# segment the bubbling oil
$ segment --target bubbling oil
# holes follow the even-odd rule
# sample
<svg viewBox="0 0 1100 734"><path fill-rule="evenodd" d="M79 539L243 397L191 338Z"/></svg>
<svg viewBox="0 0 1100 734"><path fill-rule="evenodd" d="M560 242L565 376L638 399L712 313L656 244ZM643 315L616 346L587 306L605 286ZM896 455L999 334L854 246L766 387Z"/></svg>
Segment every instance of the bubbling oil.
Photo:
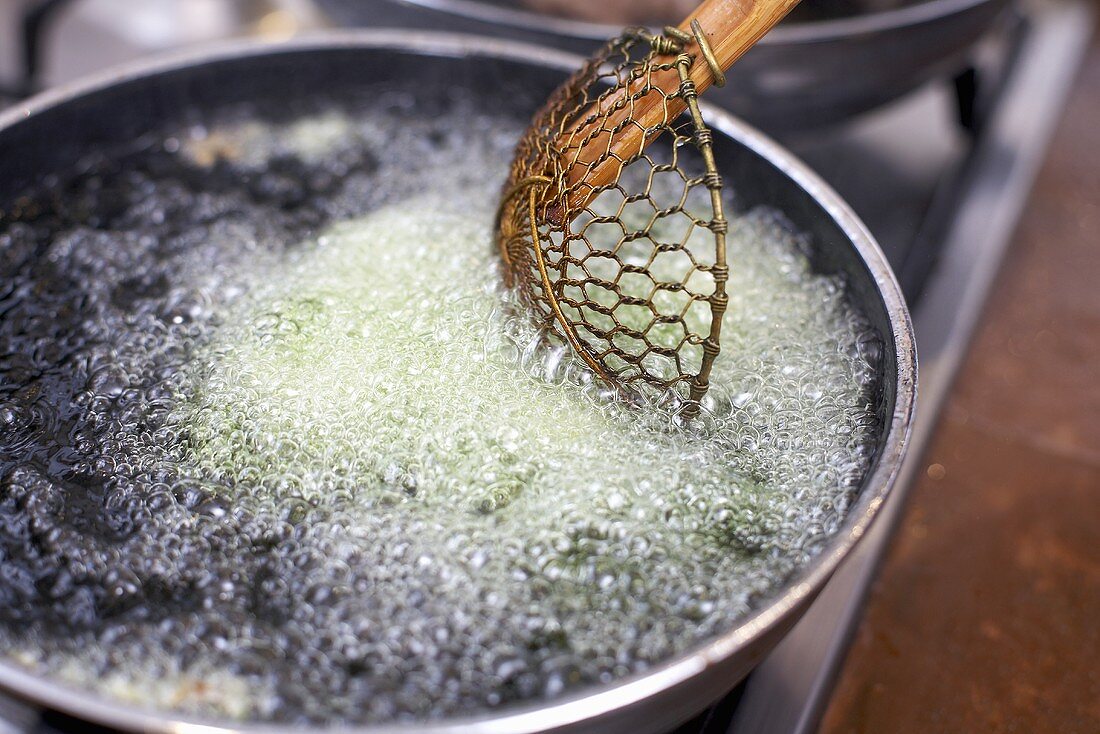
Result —
<svg viewBox="0 0 1100 734"><path fill-rule="evenodd" d="M462 106L436 119L416 118L399 99L364 112L331 111L285 123L226 121L143 139L126 155L87 161L67 179L48 182L63 198L32 197L0 219L7 287L0 300L3 386L0 396L0 641L7 657L35 670L124 700L206 715L291 722L362 723L468 714L627 677L728 628L773 594L836 531L869 463L876 422L869 395L878 370L879 338L846 303L842 282L811 272L800 240L777 214L761 211L734 218L730 231L730 307L710 397L700 418L684 425L671 401L625 406L565 350L542 340L501 285L491 242L492 210L519 127Z"/></svg>

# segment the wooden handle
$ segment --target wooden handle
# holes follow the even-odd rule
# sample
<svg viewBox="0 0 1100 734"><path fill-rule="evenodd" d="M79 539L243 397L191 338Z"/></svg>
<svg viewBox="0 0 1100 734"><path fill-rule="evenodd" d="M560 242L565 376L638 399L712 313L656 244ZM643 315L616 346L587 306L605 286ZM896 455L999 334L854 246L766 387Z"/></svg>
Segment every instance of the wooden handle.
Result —
<svg viewBox="0 0 1100 734"><path fill-rule="evenodd" d="M673 120L686 110L686 103L680 96L669 100L662 94L653 92L610 116L605 127L612 130L629 116L639 124L624 127L610 144L611 157L596 163L608 150L608 133L597 135L576 152L576 163L570 167L565 185L575 188L570 200L570 209L576 213L586 205L593 192L614 181L621 171L619 160L629 160L647 146L657 136L646 137L643 130L652 129L666 119ZM679 27L688 33L692 34L691 23L697 19L721 69L725 71L788 13L800 0L705 0ZM702 54L696 49L694 61L688 73L700 93L714 83L714 74ZM675 69L652 73L649 82L670 94L675 92L681 82ZM551 212L551 218L560 218L560 212ZM586 113L579 116L578 121L587 117ZM631 90L622 90L623 95Z"/></svg>
<svg viewBox="0 0 1100 734"><path fill-rule="evenodd" d="M698 20L721 68L724 72L796 6L800 0L706 0L679 26L681 30L691 33L691 20ZM714 78L702 56L698 55L689 72L700 93L709 87Z"/></svg>

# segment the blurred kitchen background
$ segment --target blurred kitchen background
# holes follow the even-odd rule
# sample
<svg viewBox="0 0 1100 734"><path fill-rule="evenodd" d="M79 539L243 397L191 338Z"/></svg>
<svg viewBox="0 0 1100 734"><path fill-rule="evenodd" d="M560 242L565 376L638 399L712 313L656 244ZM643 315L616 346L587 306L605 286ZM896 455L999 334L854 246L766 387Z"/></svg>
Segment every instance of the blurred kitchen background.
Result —
<svg viewBox="0 0 1100 734"><path fill-rule="evenodd" d="M921 360L917 427L903 482L876 528L784 643L729 697L682 732L1099 732L1100 717L1100 315L1100 44L1092 38L1097 13L1089 1L925 0L906 2L819 0L777 33L772 50L753 51L726 94L707 98L746 116L798 153L846 198L880 241L912 306ZM25 96L134 59L240 36L276 41L351 25L478 32L583 51L591 47L594 25L547 19L513 1L466 0L0 0L0 106L18 105ZM599 20L660 2L574 4ZM569 1L531 3L568 15ZM675 17L684 3L670 2L667 11ZM788 108L794 93L807 107Z"/></svg>

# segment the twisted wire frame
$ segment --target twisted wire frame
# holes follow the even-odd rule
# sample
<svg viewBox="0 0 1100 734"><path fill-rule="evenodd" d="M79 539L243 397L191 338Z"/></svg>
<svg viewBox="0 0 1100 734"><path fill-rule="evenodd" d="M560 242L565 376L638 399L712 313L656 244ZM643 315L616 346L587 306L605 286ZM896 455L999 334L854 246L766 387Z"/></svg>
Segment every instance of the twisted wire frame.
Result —
<svg viewBox="0 0 1100 734"><path fill-rule="evenodd" d="M551 95L519 142L498 214L497 236L505 277L551 337L565 341L599 375L627 391L674 391L696 407L708 388L711 366L719 353L722 317L727 307L726 219L723 214L720 179L712 153L712 137L699 112L695 87L687 73L695 58L685 51L692 37L671 27L660 37L635 28L614 39ZM649 95L660 95L661 119L645 128L632 114L635 108L654 101ZM643 143L633 153L616 152L613 142L633 125L641 131ZM585 179L594 168L611 164L616 172L608 184L594 186ZM667 93L660 86L672 72L678 76L675 92ZM708 51L700 30L695 36Z"/></svg>

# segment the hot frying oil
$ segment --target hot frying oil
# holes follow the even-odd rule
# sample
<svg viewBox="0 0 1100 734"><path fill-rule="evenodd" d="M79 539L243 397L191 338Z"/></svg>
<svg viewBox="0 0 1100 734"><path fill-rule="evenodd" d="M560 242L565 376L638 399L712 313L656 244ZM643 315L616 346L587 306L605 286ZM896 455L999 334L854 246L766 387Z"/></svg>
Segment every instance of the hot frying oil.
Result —
<svg viewBox="0 0 1100 734"><path fill-rule="evenodd" d="M500 282L491 235L493 209L519 126L461 107L438 119L418 120L382 105L368 113L333 110L286 124L220 120L139 141L124 155L87 161L30 207L0 219L6 286L0 297L3 392L0 396L0 640L8 657L33 669L125 700L203 714L297 722L368 722L465 714L629 676L730 627L777 591L838 528L869 463L876 425L869 395L879 369L880 340L846 301L843 282L811 272L801 241L775 212L757 211L734 217L729 236L730 304L709 398L699 419L684 424L673 400L628 407L563 349L541 338Z"/></svg>

